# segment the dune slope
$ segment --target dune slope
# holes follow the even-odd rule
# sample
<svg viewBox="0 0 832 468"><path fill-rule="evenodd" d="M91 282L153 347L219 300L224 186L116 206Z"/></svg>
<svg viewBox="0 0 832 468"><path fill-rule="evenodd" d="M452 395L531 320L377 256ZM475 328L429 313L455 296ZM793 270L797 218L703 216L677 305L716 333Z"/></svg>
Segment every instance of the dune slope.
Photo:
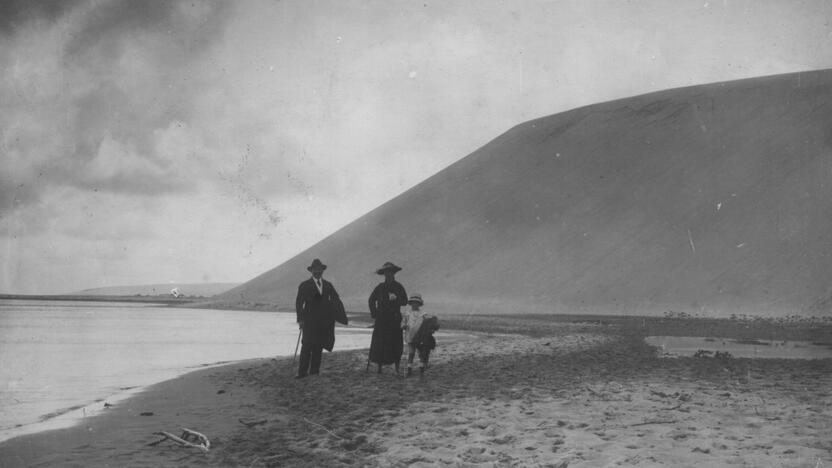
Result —
<svg viewBox="0 0 832 468"><path fill-rule="evenodd" d="M660 313L669 310L727 316L733 313L825 315L832 306L832 268L830 262L832 202L832 70L823 70L674 89L585 107L520 124L434 176L341 229L300 255L218 297L223 301L265 302L292 308L297 286L313 258L320 258L331 267L326 272L353 310L365 310L366 297L379 279L372 271L388 259L404 267L398 277L410 292L423 292L429 309L476 313L543 312Z"/></svg>

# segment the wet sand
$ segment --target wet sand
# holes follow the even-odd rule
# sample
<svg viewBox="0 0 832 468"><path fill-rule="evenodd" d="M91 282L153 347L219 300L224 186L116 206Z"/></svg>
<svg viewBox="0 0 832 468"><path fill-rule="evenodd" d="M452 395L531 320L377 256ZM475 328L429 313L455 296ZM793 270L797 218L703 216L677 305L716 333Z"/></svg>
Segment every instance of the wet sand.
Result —
<svg viewBox="0 0 832 468"><path fill-rule="evenodd" d="M366 370L366 351L325 353L321 375L296 381L290 358L257 360L201 370L152 387L75 427L21 437L0 444L0 466L543 466L562 467L633 466L830 466L832 459L832 360L678 358L662 359L642 338L649 335L718 336L727 338L792 339L831 342L832 332L827 324L591 317L496 316L488 317L445 317L443 329L468 330L469 335L439 342L427 373L405 378L386 366L382 374ZM204 433L212 442L207 453L168 442L148 446L161 438L153 432L167 431L179 436L182 426Z"/></svg>

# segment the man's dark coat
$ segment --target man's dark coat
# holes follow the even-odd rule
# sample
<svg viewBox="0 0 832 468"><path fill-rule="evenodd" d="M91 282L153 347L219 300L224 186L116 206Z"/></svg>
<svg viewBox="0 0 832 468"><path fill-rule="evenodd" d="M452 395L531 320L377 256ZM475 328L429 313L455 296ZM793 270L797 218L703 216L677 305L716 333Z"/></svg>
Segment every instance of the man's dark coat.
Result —
<svg viewBox="0 0 832 468"><path fill-rule="evenodd" d="M314 280L311 278L299 284L296 305L297 321L303 323L302 344L307 345L319 345L328 351L332 351L335 339L334 332L334 326L336 319L340 322L346 324L347 320L342 303L337 292L331 283L322 278L322 293L319 292Z"/></svg>

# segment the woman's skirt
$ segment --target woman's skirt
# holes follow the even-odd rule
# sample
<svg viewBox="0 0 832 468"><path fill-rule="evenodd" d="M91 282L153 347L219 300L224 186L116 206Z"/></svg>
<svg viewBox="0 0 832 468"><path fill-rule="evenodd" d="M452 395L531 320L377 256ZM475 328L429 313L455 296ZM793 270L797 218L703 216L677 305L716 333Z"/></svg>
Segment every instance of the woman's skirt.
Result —
<svg viewBox="0 0 832 468"><path fill-rule="evenodd" d="M400 362L403 351L403 337L401 328L397 326L384 328L380 327L374 328L372 336L369 357L371 362L379 364L392 364Z"/></svg>

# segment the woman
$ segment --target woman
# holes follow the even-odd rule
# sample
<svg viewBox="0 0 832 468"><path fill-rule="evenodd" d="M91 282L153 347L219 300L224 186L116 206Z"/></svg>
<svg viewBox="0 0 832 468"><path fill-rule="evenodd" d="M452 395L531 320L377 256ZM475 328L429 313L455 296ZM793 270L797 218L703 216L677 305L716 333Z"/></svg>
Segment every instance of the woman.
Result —
<svg viewBox="0 0 832 468"><path fill-rule="evenodd" d="M401 325L402 320L401 307L407 304L408 297L403 286L395 280L395 273L402 269L391 262L386 262L376 273L385 277L384 281L375 287L369 299L369 307L371 315L375 322L370 349L369 360L378 365L378 373L382 373L382 364L394 364L396 372L399 373L399 365L403 351L403 339Z"/></svg>

